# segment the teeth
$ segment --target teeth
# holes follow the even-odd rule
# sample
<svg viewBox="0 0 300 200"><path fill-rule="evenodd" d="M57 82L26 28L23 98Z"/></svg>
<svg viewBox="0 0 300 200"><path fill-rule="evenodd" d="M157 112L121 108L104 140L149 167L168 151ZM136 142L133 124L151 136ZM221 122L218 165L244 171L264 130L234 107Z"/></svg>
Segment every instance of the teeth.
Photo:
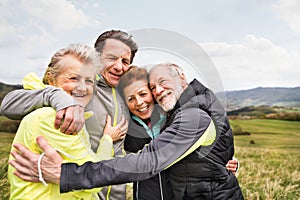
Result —
<svg viewBox="0 0 300 200"><path fill-rule="evenodd" d="M148 108L146 107L145 107L141 109L138 109L138 111L142 112L146 110Z"/></svg>
<svg viewBox="0 0 300 200"><path fill-rule="evenodd" d="M84 97L86 95L82 94L72 94L73 96L78 97Z"/></svg>

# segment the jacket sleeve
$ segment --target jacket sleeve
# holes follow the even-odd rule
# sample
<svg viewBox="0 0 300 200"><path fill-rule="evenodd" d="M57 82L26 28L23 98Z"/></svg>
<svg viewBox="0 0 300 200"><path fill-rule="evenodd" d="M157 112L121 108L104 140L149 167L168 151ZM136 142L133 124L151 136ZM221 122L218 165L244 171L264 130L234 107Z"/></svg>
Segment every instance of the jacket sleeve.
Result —
<svg viewBox="0 0 300 200"><path fill-rule="evenodd" d="M4 98L1 104L1 113L5 116L12 119L22 119L25 115L38 108L45 106L51 106L57 111L72 105L77 105L77 104L72 97L62 90L58 88L52 87L46 87L45 89L35 90L26 90L22 89L13 91L7 94Z"/></svg>
<svg viewBox="0 0 300 200"><path fill-rule="evenodd" d="M90 162L80 166L73 163L67 163L62 165L60 188L61 192L67 192L73 190L90 188L123 183L128 182L134 182L147 179L155 175L164 169L179 161L187 155L203 145L209 145L213 143L216 134L215 127L210 117L203 111L199 109L191 108L180 112L176 115L171 125L164 130L157 138L153 140L139 152L136 154L128 154L124 157L119 157L111 160L94 163Z"/></svg>

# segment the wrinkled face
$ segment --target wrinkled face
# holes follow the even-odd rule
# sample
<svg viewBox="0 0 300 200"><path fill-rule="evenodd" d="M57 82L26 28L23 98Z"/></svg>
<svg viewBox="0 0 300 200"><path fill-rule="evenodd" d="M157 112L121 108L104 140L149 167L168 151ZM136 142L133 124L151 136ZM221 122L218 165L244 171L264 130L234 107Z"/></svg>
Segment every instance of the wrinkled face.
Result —
<svg viewBox="0 0 300 200"><path fill-rule="evenodd" d="M118 40L114 39L106 39L104 47L100 56L101 65L104 66L104 70L100 73L104 78L107 84L112 87L116 87L118 84L121 77L128 69L130 64L131 54L131 50L129 46Z"/></svg>
<svg viewBox="0 0 300 200"><path fill-rule="evenodd" d="M167 112L168 111L174 108L174 107L176 103L183 91L181 80L179 75L173 76L170 73L169 69L166 67L160 66L162 67L156 67L150 71L150 88L154 97L159 105L163 108L163 110Z"/></svg>
<svg viewBox="0 0 300 200"><path fill-rule="evenodd" d="M131 84L124 88L124 95L126 103L130 111L135 115L144 120L150 118L151 115L154 107L154 102L150 89L149 89L147 81L139 80L140 81L135 81Z"/></svg>
<svg viewBox="0 0 300 200"><path fill-rule="evenodd" d="M78 103L84 107L85 106L86 106L92 97L94 89L94 80L96 71L96 67L93 65L89 64L85 65L78 61L78 60L71 57L68 57L61 67L61 71L56 78L54 82L49 84L60 88L61 88L74 98Z"/></svg>

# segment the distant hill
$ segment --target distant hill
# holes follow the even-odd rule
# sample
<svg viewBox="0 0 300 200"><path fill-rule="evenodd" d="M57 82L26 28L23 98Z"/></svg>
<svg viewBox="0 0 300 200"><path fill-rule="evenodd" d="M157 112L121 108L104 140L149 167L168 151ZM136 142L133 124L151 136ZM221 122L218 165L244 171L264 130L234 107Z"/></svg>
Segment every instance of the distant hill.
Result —
<svg viewBox="0 0 300 200"><path fill-rule="evenodd" d="M5 95L11 91L16 89L20 89L24 87L21 85L11 85L0 82L0 103L1 103Z"/></svg>
<svg viewBox="0 0 300 200"><path fill-rule="evenodd" d="M225 92L226 96L226 104L227 110L233 110L244 107L265 105L270 106L282 106L286 107L291 106L300 106L300 87L289 88L277 87L272 88L272 87L267 88L263 87L260 87L252 89L247 90L227 91ZM0 104L2 101L4 96L9 92L13 90L22 88L22 85L11 85L0 82ZM217 96L219 95L221 94L217 94Z"/></svg>
<svg viewBox="0 0 300 200"><path fill-rule="evenodd" d="M273 87L275 88L269 87L270 88L261 87L247 90L229 91L225 91L226 97L226 106L228 110L233 110L234 108L238 108L252 106L259 106L263 105L272 106L300 106L300 87L289 88Z"/></svg>

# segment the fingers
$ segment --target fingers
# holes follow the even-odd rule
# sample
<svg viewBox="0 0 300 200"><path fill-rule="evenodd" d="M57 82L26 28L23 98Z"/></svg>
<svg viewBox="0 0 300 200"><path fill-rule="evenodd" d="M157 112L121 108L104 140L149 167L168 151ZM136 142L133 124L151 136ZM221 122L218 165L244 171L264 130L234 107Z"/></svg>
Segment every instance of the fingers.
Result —
<svg viewBox="0 0 300 200"><path fill-rule="evenodd" d="M74 116L74 111L73 106L67 108L66 109L63 122L61 128L60 126L60 131L63 133L68 134L68 135L73 133L74 131L75 133L75 125L74 123L72 124Z"/></svg>
<svg viewBox="0 0 300 200"><path fill-rule="evenodd" d="M45 164L49 163L55 165L61 165L63 159L62 158L56 150L48 144L47 140L42 136L40 136L36 138L37 143L44 153L45 154L42 160L42 164L45 163Z"/></svg>
<svg viewBox="0 0 300 200"><path fill-rule="evenodd" d="M14 151L13 150L12 154L17 161L26 163L26 159L28 161L32 160L32 161L36 160L37 162L39 155L36 154L32 152L22 145L17 143L13 145L14 147L18 152Z"/></svg>
<svg viewBox="0 0 300 200"><path fill-rule="evenodd" d="M75 130L77 134L83 127L85 122L84 113L84 107L83 107L79 105L75 106L74 107L74 122L73 122L75 126Z"/></svg>
<svg viewBox="0 0 300 200"><path fill-rule="evenodd" d="M116 126L112 126L111 123L111 116L107 115L106 119L106 123L103 134L108 135L110 135L113 141L114 142L125 138L128 128L128 122L122 114L122 116L120 121Z"/></svg>
<svg viewBox="0 0 300 200"><path fill-rule="evenodd" d="M106 126L110 126L111 124L111 119L110 115L107 115L106 118Z"/></svg>
<svg viewBox="0 0 300 200"><path fill-rule="evenodd" d="M61 110L57 112L54 126L57 130L59 127L61 132L69 135L78 133L83 127L85 122L84 115L84 108L78 105L74 106L71 106Z"/></svg>
<svg viewBox="0 0 300 200"><path fill-rule="evenodd" d="M125 133L121 135L120 134L120 139L124 139L126 137L126 133Z"/></svg>
<svg viewBox="0 0 300 200"><path fill-rule="evenodd" d="M59 129L62 123L62 121L64 117L66 109L62 109L62 110L57 111L55 121L54 127L57 129Z"/></svg>
<svg viewBox="0 0 300 200"><path fill-rule="evenodd" d="M10 162L8 163L16 169L15 175L24 180L29 181L38 182L38 160L40 155L32 152L25 147L20 144L15 144L14 146L17 151L12 151L11 154L15 160L8 161ZM45 153L41 161L41 168L44 178L46 182L59 183L60 177L62 158L55 149L50 146L44 137L40 136L36 140L41 149Z"/></svg>
<svg viewBox="0 0 300 200"><path fill-rule="evenodd" d="M35 182L39 182L39 181L38 177L29 176L25 174L20 173L22 172L16 171L15 170L14 175L15 175L21 179L25 181Z"/></svg>
<svg viewBox="0 0 300 200"><path fill-rule="evenodd" d="M51 153L55 151L56 153L56 150L49 145L47 141L43 136L40 136L36 138L37 143L41 149L45 154Z"/></svg>
<svg viewBox="0 0 300 200"><path fill-rule="evenodd" d="M56 116L54 127L57 129L61 128L60 129L61 132L66 134L70 134L74 132L75 132L75 126L76 125L72 124L73 118L73 106L69 107L68 107L59 111L57 111Z"/></svg>
<svg viewBox="0 0 300 200"><path fill-rule="evenodd" d="M41 168L43 175L45 181L58 184L60 180L61 166L63 159L55 149L50 146L44 137L41 136L36 139L37 143L43 151L44 153L44 155L41 161Z"/></svg>
<svg viewBox="0 0 300 200"><path fill-rule="evenodd" d="M230 171L234 174L236 174L236 170L238 166L238 164L237 160L229 160L227 164L226 165L226 169Z"/></svg>
<svg viewBox="0 0 300 200"><path fill-rule="evenodd" d="M37 182L39 182L38 177L36 176L31 175L30 170L26 167L22 166L21 164L14 160L10 160L12 161L9 161L9 164L17 170L13 173L17 176L22 179L26 181Z"/></svg>
<svg viewBox="0 0 300 200"><path fill-rule="evenodd" d="M124 128L125 126L124 132L127 133L128 129L128 122L129 121L125 120L125 124Z"/></svg>
<svg viewBox="0 0 300 200"><path fill-rule="evenodd" d="M13 160L9 161L9 164L15 168L18 175L20 175L20 178L26 178L26 180L30 179L31 176L34 181L33 177L34 178L38 177L37 167L37 163L39 155L36 154L30 151L25 147L19 144L15 144L14 147L18 150L16 151L12 151L11 154L15 160Z"/></svg>
<svg viewBox="0 0 300 200"><path fill-rule="evenodd" d="M127 134L126 133L128 129L128 122L125 118L123 114L120 121L118 124L119 128L120 128L120 132L123 134Z"/></svg>
<svg viewBox="0 0 300 200"><path fill-rule="evenodd" d="M10 154L16 159L14 160L9 161L9 164L15 168L16 170L25 175L35 177L33 176L37 177L37 170L36 173L34 171L35 167L33 167L30 165L30 161L27 159L26 159L17 153L17 152L14 151Z"/></svg>
<svg viewBox="0 0 300 200"><path fill-rule="evenodd" d="M117 123L121 126L120 127L125 125L127 120L125 118L123 114L119 123Z"/></svg>

